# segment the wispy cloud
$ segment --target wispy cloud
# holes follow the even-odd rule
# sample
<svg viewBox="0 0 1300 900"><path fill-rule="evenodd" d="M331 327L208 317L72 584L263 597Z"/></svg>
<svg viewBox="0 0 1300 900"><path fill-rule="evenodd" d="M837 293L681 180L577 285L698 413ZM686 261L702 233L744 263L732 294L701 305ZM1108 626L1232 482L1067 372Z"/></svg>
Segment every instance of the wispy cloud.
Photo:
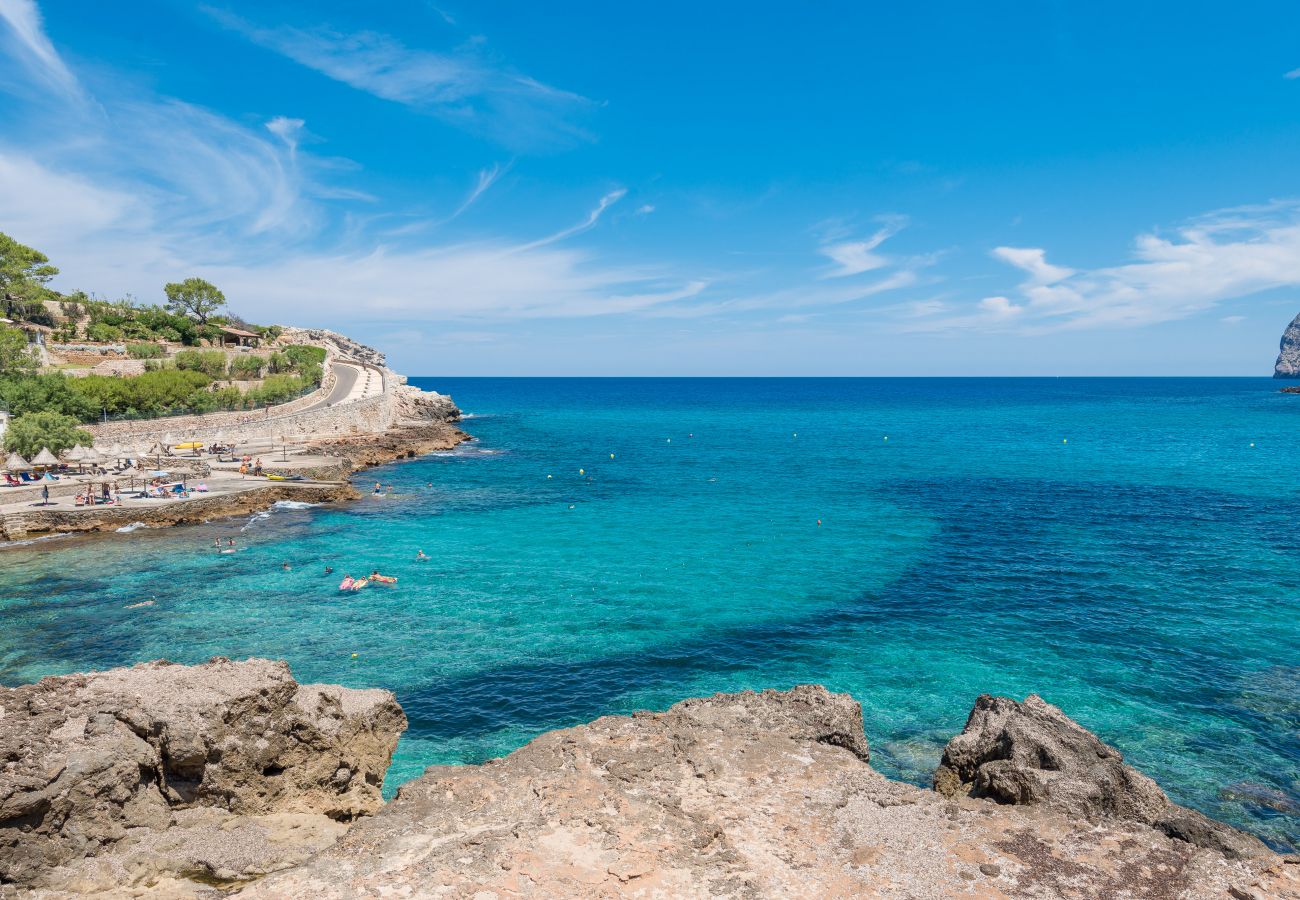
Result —
<svg viewBox="0 0 1300 900"><path fill-rule="evenodd" d="M516 248L515 252L523 252L537 249L564 239L592 228L598 221L604 211L627 194L626 189L617 189L602 196L596 207L592 210L584 220L575 225L540 239L523 244Z"/></svg>
<svg viewBox="0 0 1300 900"><path fill-rule="evenodd" d="M81 90L79 83L62 59L45 33L41 13L34 0L0 0L0 19L7 27L6 42L13 46L15 51L12 55L23 61L34 76L67 97L80 98Z"/></svg>
<svg viewBox="0 0 1300 900"><path fill-rule="evenodd" d="M1170 238L1151 233L1135 238L1132 262L1087 270L1049 264L1044 248L1000 247L993 251L994 257L1016 267L1027 275L1017 288L1018 297L992 296L955 315L942 315L909 327L936 330L979 328L1037 333L1046 331L1139 327L1192 317L1226 301L1281 287L1300 287L1300 201L1288 200L1257 206L1222 210L1197 218L1176 229Z"/></svg>
<svg viewBox="0 0 1300 900"><path fill-rule="evenodd" d="M820 252L836 263L835 267L823 273L821 278L836 278L852 276L886 267L892 262L888 257L875 252L885 241L899 232L907 224L903 217L894 216L887 219L885 224L868 238L859 240L831 240L821 245ZM843 232L843 226L837 226L834 232Z"/></svg>
<svg viewBox="0 0 1300 900"><path fill-rule="evenodd" d="M325 28L257 25L225 10L204 7L216 21L258 45L365 93L439 116L469 130L479 132L510 146L584 136L571 119L592 105L586 98L542 83L530 77L488 63L472 43L449 53L411 48L392 36L372 31L344 33Z"/></svg>
<svg viewBox="0 0 1300 900"><path fill-rule="evenodd" d="M479 171L476 183L468 195L446 221L450 221L457 218L472 206L498 179L502 173L502 168L499 164L495 164L490 167Z"/></svg>
<svg viewBox="0 0 1300 900"><path fill-rule="evenodd" d="M1300 67L1287 72L1283 75L1284 79L1293 80L1300 78Z"/></svg>
<svg viewBox="0 0 1300 900"><path fill-rule="evenodd" d="M266 123L267 130L281 139L289 149L291 155L295 155L306 123L303 119L283 116L276 116Z"/></svg>

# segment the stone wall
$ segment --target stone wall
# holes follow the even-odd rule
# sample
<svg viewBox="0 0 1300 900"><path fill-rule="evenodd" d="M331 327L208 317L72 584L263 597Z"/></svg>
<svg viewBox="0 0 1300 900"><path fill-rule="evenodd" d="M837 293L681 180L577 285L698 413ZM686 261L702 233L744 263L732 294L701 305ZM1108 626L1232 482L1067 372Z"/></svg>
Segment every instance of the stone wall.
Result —
<svg viewBox="0 0 1300 900"><path fill-rule="evenodd" d="M336 377L328 355L322 383L317 390L286 403L257 410L230 411L152 419L110 421L85 426L95 437L97 442L115 442L150 443L161 440L164 435L170 433L179 440L183 436L196 435L210 440L218 430L224 431L228 440L239 440L242 434L256 434L274 427L271 423L325 400L335 386Z"/></svg>

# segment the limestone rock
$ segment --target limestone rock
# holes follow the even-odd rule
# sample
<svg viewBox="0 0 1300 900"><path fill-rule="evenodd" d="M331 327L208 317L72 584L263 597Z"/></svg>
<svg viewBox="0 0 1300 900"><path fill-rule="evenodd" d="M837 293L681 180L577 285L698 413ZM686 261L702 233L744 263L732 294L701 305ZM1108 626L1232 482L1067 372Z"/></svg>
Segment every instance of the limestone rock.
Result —
<svg viewBox="0 0 1300 900"><path fill-rule="evenodd" d="M1274 378L1300 379L1300 314L1292 321L1282 336L1280 343L1280 351L1275 365Z"/></svg>
<svg viewBox="0 0 1300 900"><path fill-rule="evenodd" d="M161 661L96 673L47 678L34 685L0 689L0 882L35 883L57 866L106 851L125 839L171 828L178 810L211 806L232 815L313 814L342 822L376 811L382 804L380 785L406 718L390 692L296 684L285 663L256 659L239 662L216 658L200 666L182 666Z"/></svg>
<svg viewBox="0 0 1300 900"><path fill-rule="evenodd" d="M803 685L787 692L738 693L684 701L664 712L604 717L584 726L551 732L506 757L477 766L436 766L405 786L381 812L354 825L341 840L299 867L278 872L241 890L240 898L481 897L669 897L678 898L837 897L910 898L1063 896L1194 900L1224 897L1233 886L1268 896L1285 896L1286 885L1300 884L1277 857L1233 860L1131 821L1097 825L1044 806L1006 806L964 795L949 799L935 792L889 781L870 767L860 708L851 697Z"/></svg>
<svg viewBox="0 0 1300 900"><path fill-rule="evenodd" d="M1152 826L1170 836L1233 856L1265 856L1271 853L1259 840L1171 802L1154 781L1124 763L1122 754L1036 695L1031 695L1022 703L1006 697L979 696L962 733L948 742L934 780L935 789L949 796L962 792L1008 804L1046 806L1085 820L1125 820Z"/></svg>

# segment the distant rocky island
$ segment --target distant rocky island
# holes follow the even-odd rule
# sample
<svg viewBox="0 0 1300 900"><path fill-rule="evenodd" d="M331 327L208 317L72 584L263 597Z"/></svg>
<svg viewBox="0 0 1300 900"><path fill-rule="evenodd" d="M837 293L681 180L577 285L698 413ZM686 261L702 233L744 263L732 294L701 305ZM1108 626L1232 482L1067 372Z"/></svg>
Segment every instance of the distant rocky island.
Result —
<svg viewBox="0 0 1300 900"><path fill-rule="evenodd" d="M284 662L216 658L197 667L158 662L0 689L0 897L366 897L938 897L1279 898L1300 896L1300 859L1276 855L1255 838L1172 803L1155 783L1124 763L1121 754L1041 699L978 698L963 731L947 744L932 790L890 781L872 768L859 703L814 685L684 700L664 712L602 717L590 724L546 733L507 757L476 765L430 767L385 805L379 789L406 718L391 692L297 684Z"/></svg>
<svg viewBox="0 0 1300 900"><path fill-rule="evenodd" d="M1300 379L1300 315L1297 315L1286 329L1280 341L1280 350L1275 365L1274 378L1283 379Z"/></svg>

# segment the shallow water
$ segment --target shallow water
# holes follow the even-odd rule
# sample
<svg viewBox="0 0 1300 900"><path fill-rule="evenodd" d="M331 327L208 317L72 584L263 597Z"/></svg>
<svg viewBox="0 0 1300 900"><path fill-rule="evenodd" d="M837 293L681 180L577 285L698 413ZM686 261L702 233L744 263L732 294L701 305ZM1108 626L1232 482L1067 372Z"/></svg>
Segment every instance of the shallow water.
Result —
<svg viewBox="0 0 1300 900"><path fill-rule="evenodd" d="M193 663L213 655L286 657L299 679L394 689L412 721L387 779L388 790L432 763L475 761L507 752L544 730L718 691L820 682L862 701L875 766L889 774L923 783L978 693L1041 694L1121 749L1177 800L1253 831L1280 848L1300 846L1300 501L1293 472L1300 397L1280 395L1269 379L774 380L412 379L456 397L478 442L357 478L366 491L378 477L393 493L332 508L290 508L205 526L33 544L0 551L0 682L14 684L53 674L165 657ZM378 569L400 582L340 595L338 580ZM211 551L213 537L235 536L241 550L224 556Z"/></svg>

